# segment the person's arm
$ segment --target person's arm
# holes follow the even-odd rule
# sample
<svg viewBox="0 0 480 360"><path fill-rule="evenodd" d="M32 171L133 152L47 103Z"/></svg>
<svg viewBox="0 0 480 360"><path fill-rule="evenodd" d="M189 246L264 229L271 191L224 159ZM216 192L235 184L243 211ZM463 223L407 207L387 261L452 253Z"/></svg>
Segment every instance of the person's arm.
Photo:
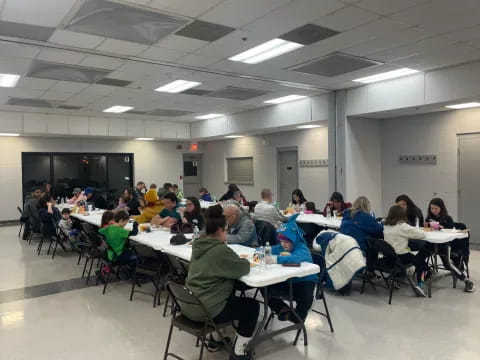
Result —
<svg viewBox="0 0 480 360"><path fill-rule="evenodd" d="M134 222L133 225L133 226L132 230L128 233L128 237L137 235L138 233L138 226L139 226L138 222Z"/></svg>
<svg viewBox="0 0 480 360"><path fill-rule="evenodd" d="M241 258L232 250L226 246L222 246L222 248L218 250L218 256L215 256L216 261L212 265L216 267L219 273L223 278L229 279L236 280L250 272L250 264L248 260Z"/></svg>
<svg viewBox="0 0 480 360"><path fill-rule="evenodd" d="M240 224L238 232L235 234L228 234L227 236L227 240L229 244L239 244L246 243L250 238L254 229L254 225L252 221L251 220L249 221L244 221Z"/></svg>
<svg viewBox="0 0 480 360"><path fill-rule="evenodd" d="M274 211L274 219L277 221L284 222L288 220L288 217L285 216L280 212L281 211L274 206L273 205Z"/></svg>
<svg viewBox="0 0 480 360"><path fill-rule="evenodd" d="M357 224L361 229L369 235L375 237L383 237L383 224L377 223L376 221L373 217L366 213L361 213L360 212L359 217Z"/></svg>
<svg viewBox="0 0 480 360"><path fill-rule="evenodd" d="M286 256L278 255L276 258L276 262L279 264L287 264L292 263L297 264L303 262L312 262L310 253L306 247L297 244L297 248L293 250L290 254L291 255L284 255Z"/></svg>
<svg viewBox="0 0 480 360"><path fill-rule="evenodd" d="M418 239L420 240L425 238L425 232L421 230L406 223L405 223L400 227L402 235L410 239Z"/></svg>
<svg viewBox="0 0 480 360"><path fill-rule="evenodd" d="M49 214L52 214L53 216L53 210L52 203L50 202L47 203L48 210L47 210Z"/></svg>
<svg viewBox="0 0 480 360"><path fill-rule="evenodd" d="M422 211L417 207L417 216L419 220L419 225L420 227L424 227L424 219Z"/></svg>
<svg viewBox="0 0 480 360"><path fill-rule="evenodd" d="M441 223L441 228L448 229L453 229L454 225L454 222L452 217L451 216L447 216L446 220L442 225Z"/></svg>

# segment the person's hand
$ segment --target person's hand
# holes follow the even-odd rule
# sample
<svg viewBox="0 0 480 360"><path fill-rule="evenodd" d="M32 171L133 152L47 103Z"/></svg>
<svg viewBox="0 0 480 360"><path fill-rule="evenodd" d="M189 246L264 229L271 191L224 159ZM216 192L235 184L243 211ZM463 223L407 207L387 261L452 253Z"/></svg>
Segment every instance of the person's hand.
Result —
<svg viewBox="0 0 480 360"><path fill-rule="evenodd" d="M158 215L156 216L151 219L151 223L155 225L160 225L162 222L162 218Z"/></svg>
<svg viewBox="0 0 480 360"><path fill-rule="evenodd" d="M269 264L277 264L277 256L273 255L270 255L272 256L266 258L266 263Z"/></svg>
<svg viewBox="0 0 480 360"><path fill-rule="evenodd" d="M253 262L259 262L259 255L258 254L254 254L253 257Z"/></svg>
<svg viewBox="0 0 480 360"><path fill-rule="evenodd" d="M329 205L333 205L333 201L329 201L328 200L327 205L331 206Z"/></svg>

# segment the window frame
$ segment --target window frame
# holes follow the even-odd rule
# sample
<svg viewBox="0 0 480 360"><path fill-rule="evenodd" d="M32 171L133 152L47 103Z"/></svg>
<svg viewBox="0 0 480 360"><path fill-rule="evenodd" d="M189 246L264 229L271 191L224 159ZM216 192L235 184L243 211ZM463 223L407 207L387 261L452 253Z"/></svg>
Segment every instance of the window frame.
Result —
<svg viewBox="0 0 480 360"><path fill-rule="evenodd" d="M254 161L254 156L231 156L225 158L225 179L224 183L227 184L231 184L231 183L235 184L244 185L254 185L255 180ZM229 160L238 160L241 159L251 159L252 169L251 173L252 173L251 177L251 181L238 181L229 177Z"/></svg>

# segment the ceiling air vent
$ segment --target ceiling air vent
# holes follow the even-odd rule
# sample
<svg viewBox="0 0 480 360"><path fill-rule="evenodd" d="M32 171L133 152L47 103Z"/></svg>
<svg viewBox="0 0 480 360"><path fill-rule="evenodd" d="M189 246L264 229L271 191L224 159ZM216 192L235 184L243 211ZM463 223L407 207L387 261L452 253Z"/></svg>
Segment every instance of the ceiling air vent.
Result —
<svg viewBox="0 0 480 360"><path fill-rule="evenodd" d="M29 71L26 75L28 77L56 80L73 82L88 83L92 84L97 83L112 71L107 70L97 69L78 66L53 63L34 60L34 61Z"/></svg>
<svg viewBox="0 0 480 360"><path fill-rule="evenodd" d="M47 41L55 30L55 28L24 24L4 21L0 21L0 35L5 36L26 39L41 41Z"/></svg>
<svg viewBox="0 0 480 360"><path fill-rule="evenodd" d="M97 83L97 84L104 85L120 87L125 87L131 84L133 82L124 80L109 78L104 78Z"/></svg>
<svg viewBox="0 0 480 360"><path fill-rule="evenodd" d="M215 91L213 91L205 96L212 97L229 99L238 100L246 100L268 94L269 92L265 91L243 88L229 86Z"/></svg>
<svg viewBox="0 0 480 360"><path fill-rule="evenodd" d="M280 36L281 39L305 45L309 45L336 35L340 33L339 32L320 26L312 24L307 24L301 27L300 27Z"/></svg>
<svg viewBox="0 0 480 360"><path fill-rule="evenodd" d="M196 20L174 34L186 37L211 42L215 41L234 31L234 28L222 25L207 22Z"/></svg>
<svg viewBox="0 0 480 360"><path fill-rule="evenodd" d="M10 97L7 103L8 105L19 106L31 107L48 108L53 108L54 106L49 102L45 100L41 99L34 99L20 98Z"/></svg>
<svg viewBox="0 0 480 360"><path fill-rule="evenodd" d="M164 109L156 109L154 110L149 112L148 115L155 116L174 117L182 116L185 115L193 113L189 111L176 110Z"/></svg>

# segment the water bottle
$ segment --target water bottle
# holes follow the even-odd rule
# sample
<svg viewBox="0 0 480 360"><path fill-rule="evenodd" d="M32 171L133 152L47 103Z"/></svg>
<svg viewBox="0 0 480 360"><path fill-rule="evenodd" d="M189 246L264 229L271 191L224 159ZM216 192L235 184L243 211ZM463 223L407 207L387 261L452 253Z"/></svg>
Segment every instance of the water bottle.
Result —
<svg viewBox="0 0 480 360"><path fill-rule="evenodd" d="M261 271L265 271L266 269L265 252L265 250L263 246L262 245L259 249L258 257L259 259L259 266Z"/></svg>
<svg viewBox="0 0 480 360"><path fill-rule="evenodd" d="M272 249L269 242L266 242L265 249L264 248L265 256L265 261L266 265L270 264L271 257L272 253Z"/></svg>
<svg viewBox="0 0 480 360"><path fill-rule="evenodd" d="M331 210L330 206L327 206L326 211L326 218L329 219L330 219L331 215Z"/></svg>
<svg viewBox="0 0 480 360"><path fill-rule="evenodd" d="M212 197L212 200L215 204L217 201L216 197L214 194Z"/></svg>
<svg viewBox="0 0 480 360"><path fill-rule="evenodd" d="M415 227L418 228L420 227L420 222L418 217L416 217L415 220Z"/></svg>
<svg viewBox="0 0 480 360"><path fill-rule="evenodd" d="M198 239L199 237L199 229L197 225L196 224L193 231L193 235L192 240L194 241Z"/></svg>
<svg viewBox="0 0 480 360"><path fill-rule="evenodd" d="M370 214L374 219L376 219L375 213L372 209L370 212Z"/></svg>

